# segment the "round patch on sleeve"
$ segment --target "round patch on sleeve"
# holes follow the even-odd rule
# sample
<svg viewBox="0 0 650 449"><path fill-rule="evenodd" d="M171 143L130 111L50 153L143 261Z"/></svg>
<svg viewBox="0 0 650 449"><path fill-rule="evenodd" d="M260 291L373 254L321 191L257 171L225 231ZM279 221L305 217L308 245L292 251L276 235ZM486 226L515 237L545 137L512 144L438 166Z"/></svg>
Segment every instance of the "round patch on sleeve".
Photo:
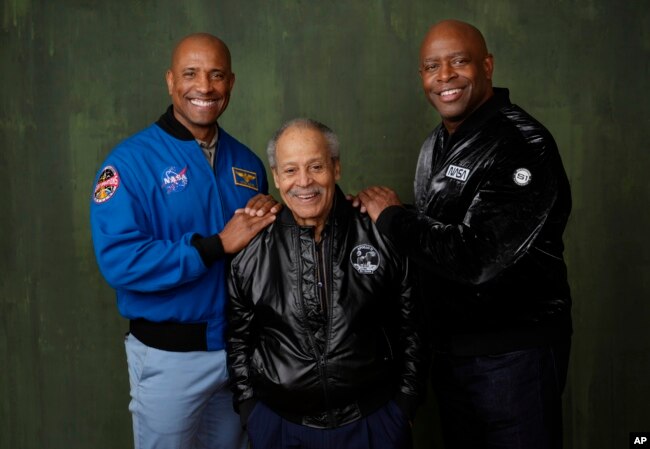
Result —
<svg viewBox="0 0 650 449"><path fill-rule="evenodd" d="M120 184L119 176L117 170L111 166L107 166L101 172L94 190L93 199L95 203L102 203L107 201L113 197Z"/></svg>
<svg viewBox="0 0 650 449"><path fill-rule="evenodd" d="M362 244L354 247L350 254L350 260L354 268L361 274L371 274L375 272L379 266L380 262L380 257L379 253L372 245L366 244Z"/></svg>
<svg viewBox="0 0 650 449"><path fill-rule="evenodd" d="M515 171L513 175L513 179L516 184L520 186L526 186L531 182L532 178L532 174L528 169L524 168L520 168Z"/></svg>

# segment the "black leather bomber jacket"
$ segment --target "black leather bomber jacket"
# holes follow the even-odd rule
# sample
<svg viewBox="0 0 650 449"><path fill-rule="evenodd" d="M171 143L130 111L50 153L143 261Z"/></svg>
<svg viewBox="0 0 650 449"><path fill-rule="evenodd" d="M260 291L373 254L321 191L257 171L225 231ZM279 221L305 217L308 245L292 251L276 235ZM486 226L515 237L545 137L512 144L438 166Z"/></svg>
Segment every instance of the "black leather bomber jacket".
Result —
<svg viewBox="0 0 650 449"><path fill-rule="evenodd" d="M377 230L368 217L352 207L337 186L335 202L318 249L313 237L313 228L297 226L290 210L284 207L275 222L260 233L232 262L230 282L231 303L229 313L228 363L235 404L244 424L256 401L260 401L287 419L308 426L320 428L337 427L356 420L394 399L410 418L422 395L424 372L421 343L416 321L419 317L409 278L407 262Z"/></svg>
<svg viewBox="0 0 650 449"><path fill-rule="evenodd" d="M421 149L415 180L415 208L389 207L378 218L377 225L418 268L423 305L430 311L428 319L436 350L463 356L495 354L529 348L568 338L571 333L571 299L563 253L563 234L571 209L570 187L555 141L547 129L522 109L510 102L507 89L495 88L495 94L449 135L441 124L428 136Z"/></svg>

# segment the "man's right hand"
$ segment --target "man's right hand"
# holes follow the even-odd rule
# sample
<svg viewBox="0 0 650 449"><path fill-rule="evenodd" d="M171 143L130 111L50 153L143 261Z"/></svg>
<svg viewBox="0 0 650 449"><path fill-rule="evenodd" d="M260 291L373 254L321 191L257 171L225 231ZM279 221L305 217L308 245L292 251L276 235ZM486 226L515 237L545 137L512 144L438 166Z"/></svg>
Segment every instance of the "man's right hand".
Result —
<svg viewBox="0 0 650 449"><path fill-rule="evenodd" d="M276 214L282 209L282 204L278 203L271 195L259 194L250 199L246 205L244 209L245 213L254 216L254 215L261 216L268 214Z"/></svg>
<svg viewBox="0 0 650 449"><path fill-rule="evenodd" d="M402 206L402 203L396 193L390 188L378 186L368 187L360 192L354 202L360 202L362 209L365 208L372 221L376 222L379 216L387 207L394 206Z"/></svg>
<svg viewBox="0 0 650 449"><path fill-rule="evenodd" d="M224 250L226 254L235 254L241 250L263 229L275 220L276 215L272 213L268 213L262 216L252 215L247 214L244 209L238 209L230 220L219 234Z"/></svg>

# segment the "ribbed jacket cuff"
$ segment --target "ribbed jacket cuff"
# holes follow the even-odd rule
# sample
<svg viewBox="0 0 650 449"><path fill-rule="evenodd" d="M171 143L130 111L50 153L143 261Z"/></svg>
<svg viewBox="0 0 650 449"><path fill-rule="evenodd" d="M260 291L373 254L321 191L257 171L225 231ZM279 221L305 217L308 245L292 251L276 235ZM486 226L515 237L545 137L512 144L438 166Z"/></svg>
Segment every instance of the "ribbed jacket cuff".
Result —
<svg viewBox="0 0 650 449"><path fill-rule="evenodd" d="M203 237L197 233L192 238L191 243L198 251L202 260L206 267L213 265L216 261L225 257L225 253L219 233L209 237Z"/></svg>

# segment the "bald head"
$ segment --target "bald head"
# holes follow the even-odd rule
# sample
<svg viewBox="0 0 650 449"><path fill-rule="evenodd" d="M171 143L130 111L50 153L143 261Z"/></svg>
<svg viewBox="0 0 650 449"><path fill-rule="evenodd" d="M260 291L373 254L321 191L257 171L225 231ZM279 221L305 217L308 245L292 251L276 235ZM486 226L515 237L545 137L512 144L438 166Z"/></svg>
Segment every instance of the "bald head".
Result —
<svg viewBox="0 0 650 449"><path fill-rule="evenodd" d="M226 44L222 40L215 36L208 33L195 33L185 37L179 41L173 49L170 68L174 66L185 54L197 45L211 46L225 57L229 68L231 65L231 57L230 52Z"/></svg>
<svg viewBox="0 0 650 449"><path fill-rule="evenodd" d="M467 23L455 20L444 20L431 27L423 40L420 51L420 73L425 94L429 101L440 114L448 132L453 133L462 122L493 95L492 83L493 57L488 52L484 38L477 28Z"/></svg>
<svg viewBox="0 0 650 449"><path fill-rule="evenodd" d="M452 37L462 41L471 46L476 53L478 57L484 57L488 55L487 45L481 32L475 27L468 23L451 19L438 22L431 27L422 42L422 46L433 40L440 39L447 39Z"/></svg>

